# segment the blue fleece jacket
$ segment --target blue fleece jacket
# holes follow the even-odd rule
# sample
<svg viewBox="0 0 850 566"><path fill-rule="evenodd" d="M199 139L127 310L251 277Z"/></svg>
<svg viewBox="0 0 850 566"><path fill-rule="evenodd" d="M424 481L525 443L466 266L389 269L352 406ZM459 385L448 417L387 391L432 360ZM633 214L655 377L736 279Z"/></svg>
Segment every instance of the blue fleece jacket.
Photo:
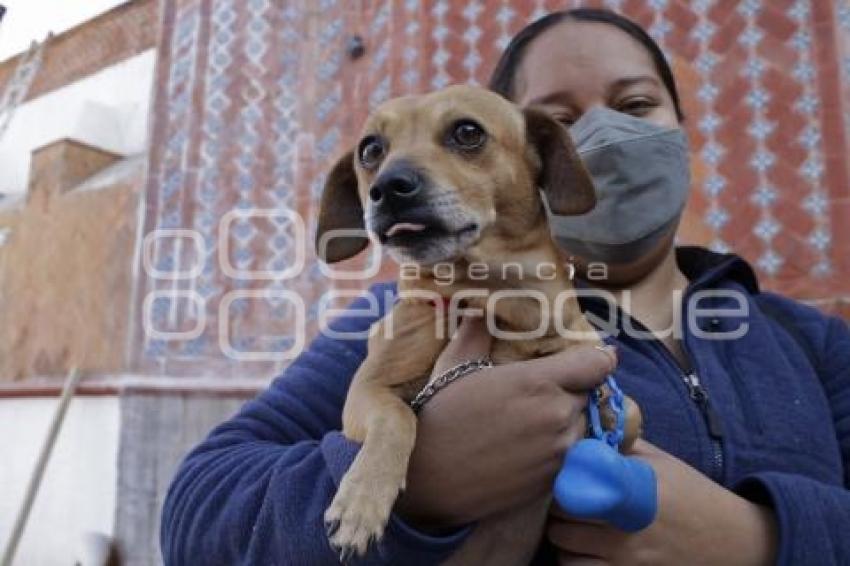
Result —
<svg viewBox="0 0 850 566"><path fill-rule="evenodd" d="M780 534L779 564L797 566L850 564L850 333L844 322L780 296L759 292L752 269L737 256L715 254L696 248L679 248L678 263L691 282L684 299L683 321L691 315L696 326L685 324L683 343L692 367L682 369L658 341L638 340L621 332L608 340L618 345L620 363L615 375L623 389L639 403L645 417L644 437L721 484L754 501L769 505L776 511ZM332 338L324 332L261 394L215 430L185 458L174 479L163 507L161 543L166 565L198 564L319 565L339 563L326 539L322 517L359 446L341 436L341 411L349 382L367 353L365 339ZM470 531L468 527L438 538L421 533L394 515L382 540L360 564L437 564L457 549ZM374 313L365 297L354 302L349 313L329 326L338 333L362 333L390 305L395 286L381 283L369 291L378 298L379 311ZM791 316L817 356L814 367L798 339L758 307L766 301ZM689 299L701 291L700 309L738 309L731 297L715 291L737 291L746 295L749 315L733 317L687 310ZM603 302L590 299L581 302L586 313L599 324L613 318L621 331L626 323L639 330L640 324L618 312L608 313ZM709 401L694 402L685 378L688 373L697 375ZM746 334L734 340L711 340L710 334L733 331L748 323ZM535 562L545 563L550 555L543 544Z"/></svg>

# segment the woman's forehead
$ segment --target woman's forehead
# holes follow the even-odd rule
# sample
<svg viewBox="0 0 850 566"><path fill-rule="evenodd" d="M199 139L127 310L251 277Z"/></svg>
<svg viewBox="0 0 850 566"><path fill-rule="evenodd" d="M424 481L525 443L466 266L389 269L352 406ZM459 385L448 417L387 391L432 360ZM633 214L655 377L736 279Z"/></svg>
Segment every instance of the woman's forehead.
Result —
<svg viewBox="0 0 850 566"><path fill-rule="evenodd" d="M516 98L524 103L560 91L569 91L579 96L607 89L612 84L625 78L647 76L658 79L656 67L647 49L635 39L613 25L604 23L567 21L559 24L544 32L528 45L516 74Z"/></svg>

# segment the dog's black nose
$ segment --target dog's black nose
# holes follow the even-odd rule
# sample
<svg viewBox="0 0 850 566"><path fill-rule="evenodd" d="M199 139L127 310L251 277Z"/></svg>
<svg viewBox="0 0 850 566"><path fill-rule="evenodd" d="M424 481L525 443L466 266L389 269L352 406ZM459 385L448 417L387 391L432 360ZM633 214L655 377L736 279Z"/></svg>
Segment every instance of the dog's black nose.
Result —
<svg viewBox="0 0 850 566"><path fill-rule="evenodd" d="M379 176L375 181L369 191L369 198L376 204L381 202L385 199L392 201L411 197L417 194L421 190L423 183L421 176L414 170L410 168L391 168Z"/></svg>

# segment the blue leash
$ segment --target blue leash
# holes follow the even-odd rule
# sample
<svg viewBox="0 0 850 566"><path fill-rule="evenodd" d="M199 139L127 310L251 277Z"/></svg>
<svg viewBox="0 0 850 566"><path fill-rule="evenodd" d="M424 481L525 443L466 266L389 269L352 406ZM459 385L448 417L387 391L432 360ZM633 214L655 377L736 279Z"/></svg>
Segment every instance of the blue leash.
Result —
<svg viewBox="0 0 850 566"><path fill-rule="evenodd" d="M608 406L616 418L614 430L605 430L602 425L599 408L600 396L600 388L594 389L589 395L588 410L591 430L595 438L605 442L613 448L618 450L624 436L625 420L624 395L613 376L606 377L606 384L612 393L608 399Z"/></svg>

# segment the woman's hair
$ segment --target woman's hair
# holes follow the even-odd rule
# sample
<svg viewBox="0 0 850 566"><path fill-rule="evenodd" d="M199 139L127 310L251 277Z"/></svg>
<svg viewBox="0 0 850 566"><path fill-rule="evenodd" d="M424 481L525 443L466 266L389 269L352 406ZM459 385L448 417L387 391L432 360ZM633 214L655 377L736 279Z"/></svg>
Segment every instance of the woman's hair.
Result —
<svg viewBox="0 0 850 566"><path fill-rule="evenodd" d="M509 99L513 99L517 69L522 62L525 52L530 44L545 31L564 21L572 21L606 23L623 31L636 40L649 52L656 69L672 99L678 120L683 121L684 117L673 73L661 49L642 27L625 17L606 9L581 8L551 13L535 21L524 28L513 38L503 53L490 79L490 89Z"/></svg>

